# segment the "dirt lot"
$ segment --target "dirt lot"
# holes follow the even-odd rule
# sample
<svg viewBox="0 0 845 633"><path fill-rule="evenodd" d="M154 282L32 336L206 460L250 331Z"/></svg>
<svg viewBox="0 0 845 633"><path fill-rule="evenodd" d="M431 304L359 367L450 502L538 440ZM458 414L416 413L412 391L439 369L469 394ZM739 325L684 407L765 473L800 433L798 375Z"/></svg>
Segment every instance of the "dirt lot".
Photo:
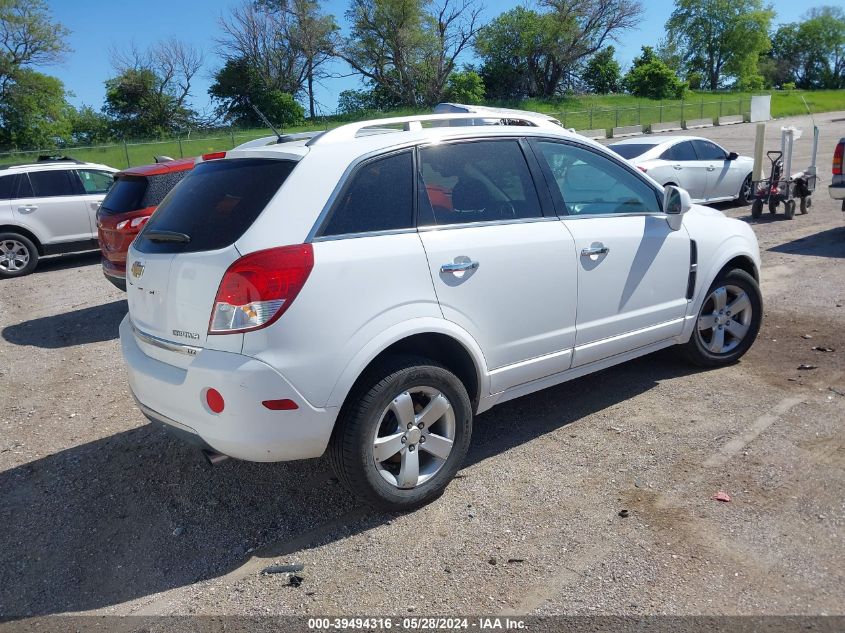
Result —
<svg viewBox="0 0 845 633"><path fill-rule="evenodd" d="M127 308L123 296L102 278L97 255L76 255L45 262L34 275L0 285L0 617L73 613L122 614L430 614L515 613L622 614L843 614L845 610L845 216L827 196L826 183L834 144L845 132L845 114L817 116L822 132L819 164L825 177L808 216L768 216L754 224L763 254L764 327L752 351L738 365L714 371L693 370L664 352L500 406L478 418L471 452L463 471L439 501L415 513L392 517L361 506L333 480L327 460L262 465L231 461L210 469L199 454L146 423L127 391L116 331ZM744 125L700 131L741 153L752 154L754 126ZM260 573L274 563L304 563L303 585L288 587L286 575ZM798 142L796 165L807 163L809 119L802 119L806 137ZM780 121L769 124L769 150L778 144ZM726 206L726 213L750 222L750 209ZM732 495L730 504L710 499L720 489ZM834 352L813 351L814 345L835 348ZM818 368L798 371L803 362Z"/></svg>

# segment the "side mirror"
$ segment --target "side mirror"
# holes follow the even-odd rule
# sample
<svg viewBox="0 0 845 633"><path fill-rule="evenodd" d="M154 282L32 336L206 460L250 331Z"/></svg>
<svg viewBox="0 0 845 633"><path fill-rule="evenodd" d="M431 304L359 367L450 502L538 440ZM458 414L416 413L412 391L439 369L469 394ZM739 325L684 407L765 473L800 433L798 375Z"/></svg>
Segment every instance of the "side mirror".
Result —
<svg viewBox="0 0 845 633"><path fill-rule="evenodd" d="M687 191L681 188L671 185L665 187L664 192L663 210L667 217L667 221L671 230L676 231L680 229L682 222L682 216L692 208L690 197Z"/></svg>
<svg viewBox="0 0 845 633"><path fill-rule="evenodd" d="M735 152L730 152L727 157L727 160L732 161L737 159L738 158L738 154Z"/></svg>

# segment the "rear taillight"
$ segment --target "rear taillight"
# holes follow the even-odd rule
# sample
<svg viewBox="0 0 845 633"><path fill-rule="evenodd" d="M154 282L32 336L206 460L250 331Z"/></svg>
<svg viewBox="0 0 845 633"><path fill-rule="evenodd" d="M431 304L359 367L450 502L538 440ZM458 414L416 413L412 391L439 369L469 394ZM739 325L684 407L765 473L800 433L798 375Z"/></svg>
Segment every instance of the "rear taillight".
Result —
<svg viewBox="0 0 845 633"><path fill-rule="evenodd" d="M129 220L124 220L120 222L116 225L117 230L131 230L136 229L140 230L140 226L141 227L148 221L151 216L146 216L136 217Z"/></svg>
<svg viewBox="0 0 845 633"><path fill-rule="evenodd" d="M845 142L840 141L835 148L832 165L832 175L842 175L843 171L843 154L845 154Z"/></svg>
<svg viewBox="0 0 845 633"><path fill-rule="evenodd" d="M304 285L313 267L313 250L311 244L302 244L259 251L242 257L231 265L223 276L216 296L208 330L209 334L224 334L244 332L266 327L278 319L290 306Z"/></svg>

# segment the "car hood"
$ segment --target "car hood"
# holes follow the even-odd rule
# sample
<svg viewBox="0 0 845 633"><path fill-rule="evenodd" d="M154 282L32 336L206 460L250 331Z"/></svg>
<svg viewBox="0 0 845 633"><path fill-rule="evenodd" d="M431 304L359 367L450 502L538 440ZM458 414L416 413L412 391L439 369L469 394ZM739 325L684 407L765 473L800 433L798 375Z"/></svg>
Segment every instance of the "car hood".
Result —
<svg viewBox="0 0 845 633"><path fill-rule="evenodd" d="M706 206L697 204L693 204L691 208L687 213L690 214L694 214L699 216L712 217L727 217L723 212L718 210L711 207Z"/></svg>

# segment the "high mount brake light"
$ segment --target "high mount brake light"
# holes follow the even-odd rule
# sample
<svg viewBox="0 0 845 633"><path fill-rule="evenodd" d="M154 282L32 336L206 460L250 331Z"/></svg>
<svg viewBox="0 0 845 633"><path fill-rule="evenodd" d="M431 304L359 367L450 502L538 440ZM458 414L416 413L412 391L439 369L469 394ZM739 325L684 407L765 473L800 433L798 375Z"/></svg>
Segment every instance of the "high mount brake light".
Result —
<svg viewBox="0 0 845 633"><path fill-rule="evenodd" d="M304 285L313 267L313 249L311 243L263 250L247 255L234 262L225 272L216 295L209 324L208 334L224 334L246 332L266 327L277 320L290 306Z"/></svg>
<svg viewBox="0 0 845 633"><path fill-rule="evenodd" d="M207 161L217 159L225 158L226 154L225 151L209 153L202 155L202 160Z"/></svg>

